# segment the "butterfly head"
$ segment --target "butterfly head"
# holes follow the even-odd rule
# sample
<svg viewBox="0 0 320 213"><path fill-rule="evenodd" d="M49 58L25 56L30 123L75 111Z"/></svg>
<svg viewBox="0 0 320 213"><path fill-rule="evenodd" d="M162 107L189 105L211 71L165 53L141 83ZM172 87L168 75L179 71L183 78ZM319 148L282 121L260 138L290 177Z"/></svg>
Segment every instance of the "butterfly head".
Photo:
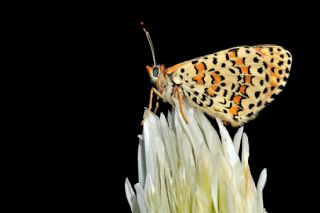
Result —
<svg viewBox="0 0 320 213"><path fill-rule="evenodd" d="M164 74L164 69L165 71L164 67L165 69L164 65L159 65L160 64L156 65L151 66L153 67L147 65L146 68L147 71L149 75L152 82L154 83L159 82L159 81Z"/></svg>

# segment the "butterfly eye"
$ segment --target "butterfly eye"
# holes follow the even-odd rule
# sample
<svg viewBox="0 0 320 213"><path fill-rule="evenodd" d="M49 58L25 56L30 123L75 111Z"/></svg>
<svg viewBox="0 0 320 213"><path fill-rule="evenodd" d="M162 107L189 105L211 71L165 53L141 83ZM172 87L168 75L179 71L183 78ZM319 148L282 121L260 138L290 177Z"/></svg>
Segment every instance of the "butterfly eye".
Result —
<svg viewBox="0 0 320 213"><path fill-rule="evenodd" d="M157 66L153 68L153 75L154 77L158 77L159 72L159 68Z"/></svg>

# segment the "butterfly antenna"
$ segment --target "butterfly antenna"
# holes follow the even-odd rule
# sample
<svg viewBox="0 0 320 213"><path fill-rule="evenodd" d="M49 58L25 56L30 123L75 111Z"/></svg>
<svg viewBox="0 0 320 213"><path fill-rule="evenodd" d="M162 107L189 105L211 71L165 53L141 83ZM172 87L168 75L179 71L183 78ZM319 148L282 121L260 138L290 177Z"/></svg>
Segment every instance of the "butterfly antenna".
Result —
<svg viewBox="0 0 320 213"><path fill-rule="evenodd" d="M149 43L149 45L151 49L152 55L154 66L156 66L155 54L153 45L149 32L145 29L144 24L144 22L141 22L141 25L145 33Z"/></svg>

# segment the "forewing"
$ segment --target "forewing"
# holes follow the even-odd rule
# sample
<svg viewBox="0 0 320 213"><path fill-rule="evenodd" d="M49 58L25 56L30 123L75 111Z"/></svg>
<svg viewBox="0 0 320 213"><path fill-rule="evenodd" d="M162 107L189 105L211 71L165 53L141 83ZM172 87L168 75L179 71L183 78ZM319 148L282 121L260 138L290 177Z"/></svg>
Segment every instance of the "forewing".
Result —
<svg viewBox="0 0 320 213"><path fill-rule="evenodd" d="M238 126L254 118L258 112L274 99L275 95L279 94L285 85L288 78L292 60L291 54L282 47L274 45L251 46L253 47L246 46L238 47L225 50L185 62L177 68L172 77L175 84L181 85L182 90L189 103L194 106L199 107L204 111L210 115L218 117L230 123L234 126Z"/></svg>

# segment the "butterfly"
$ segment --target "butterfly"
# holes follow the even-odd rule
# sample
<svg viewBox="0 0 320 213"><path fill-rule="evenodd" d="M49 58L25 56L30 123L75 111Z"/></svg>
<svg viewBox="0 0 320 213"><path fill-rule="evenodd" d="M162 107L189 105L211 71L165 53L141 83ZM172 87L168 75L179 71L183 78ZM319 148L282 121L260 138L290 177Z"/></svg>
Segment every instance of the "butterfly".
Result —
<svg viewBox="0 0 320 213"><path fill-rule="evenodd" d="M143 29L148 39L152 54L154 65L145 67L150 77L151 81L155 86L150 90L149 113L152 107L153 94L155 94L164 101L174 105L173 97L179 99L179 109L182 116L187 123L189 123L182 108L183 100L190 105L201 110L210 116L219 118L226 124L230 124L234 127L238 127L255 118L262 109L274 100L275 96L279 94L285 86L289 76L292 62L292 57L290 52L284 48L277 45L267 44L252 46L244 46L234 47L211 54L188 60L167 68L156 63L154 50L150 35L143 25ZM157 100L155 111L158 107L158 102Z"/></svg>

